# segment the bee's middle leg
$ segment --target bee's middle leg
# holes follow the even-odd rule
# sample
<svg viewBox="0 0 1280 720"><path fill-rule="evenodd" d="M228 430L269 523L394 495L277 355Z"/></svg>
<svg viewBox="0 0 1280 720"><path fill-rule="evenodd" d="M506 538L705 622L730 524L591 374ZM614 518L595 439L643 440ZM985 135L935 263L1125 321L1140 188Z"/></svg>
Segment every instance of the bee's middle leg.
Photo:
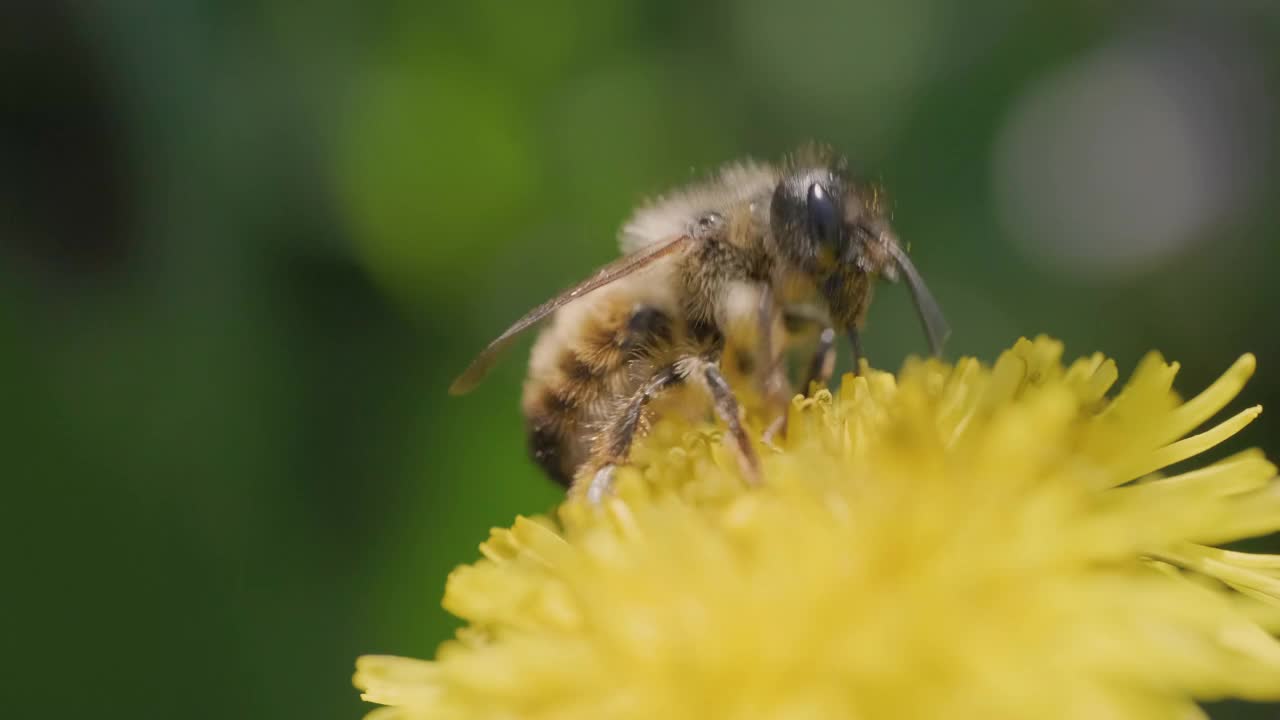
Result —
<svg viewBox="0 0 1280 720"><path fill-rule="evenodd" d="M704 356L698 356L685 359L679 363L684 365L688 377L702 385L710 394L716 414L727 426L738 461L740 472L748 485L757 486L761 484L760 463L742 420L742 409L729 384L722 373L716 359Z"/></svg>

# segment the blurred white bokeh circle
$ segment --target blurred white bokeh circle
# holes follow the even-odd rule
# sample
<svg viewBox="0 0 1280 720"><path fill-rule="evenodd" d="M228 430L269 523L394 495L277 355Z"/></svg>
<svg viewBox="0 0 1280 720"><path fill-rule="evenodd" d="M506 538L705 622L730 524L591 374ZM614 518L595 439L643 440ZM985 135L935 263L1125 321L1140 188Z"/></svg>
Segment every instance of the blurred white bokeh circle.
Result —
<svg viewBox="0 0 1280 720"><path fill-rule="evenodd" d="M1094 51L1039 80L1013 104L994 145L994 193L1006 235L1026 257L1052 271L1077 277L1132 276L1185 250L1191 243L1214 240L1213 230L1243 210L1258 185L1260 148L1268 141L1266 95L1258 65L1230 33L1201 34L1188 27L1187 32L1162 32L1138 37Z"/></svg>

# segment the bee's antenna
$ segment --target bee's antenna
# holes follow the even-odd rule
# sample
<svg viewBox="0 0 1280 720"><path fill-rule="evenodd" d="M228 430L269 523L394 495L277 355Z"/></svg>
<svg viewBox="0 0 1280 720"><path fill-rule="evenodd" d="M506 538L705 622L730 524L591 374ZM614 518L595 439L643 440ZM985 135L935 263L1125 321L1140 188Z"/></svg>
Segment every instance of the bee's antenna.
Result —
<svg viewBox="0 0 1280 720"><path fill-rule="evenodd" d="M905 277L916 309L926 334L933 355L940 356L945 342L950 334L951 330L936 300L904 250L897 243L891 242L887 245L898 267Z"/></svg>

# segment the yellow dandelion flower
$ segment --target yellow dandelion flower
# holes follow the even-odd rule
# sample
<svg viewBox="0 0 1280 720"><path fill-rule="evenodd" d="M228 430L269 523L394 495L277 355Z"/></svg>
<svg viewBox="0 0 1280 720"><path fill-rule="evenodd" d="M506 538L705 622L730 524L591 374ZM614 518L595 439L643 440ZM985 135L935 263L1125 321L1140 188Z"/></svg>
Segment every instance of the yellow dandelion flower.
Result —
<svg viewBox="0 0 1280 720"><path fill-rule="evenodd" d="M1255 366L1246 355L1206 391L1185 403L1170 389L1177 367L1152 354L1114 396L1115 363L1096 355L1063 367L1059 342L1022 340L989 368L973 361L911 361L898 376L871 371L792 405L786 439L761 450L766 487L746 490L715 430L660 423L635 453L635 466L620 474L617 496L600 509L566 501L555 519L520 519L482 544L483 560L453 572L443 604L470 624L431 661L368 655L358 661L355 679L379 720L428 718L512 720L625 718L817 720L831 718L1178 718L1201 716L1196 701L1226 698L1280 700L1280 559L1219 549L1215 545L1280 530L1280 490L1275 467L1254 450L1176 474L1163 470L1223 442L1260 413L1251 408L1197 434L1191 434L1234 399Z"/></svg>

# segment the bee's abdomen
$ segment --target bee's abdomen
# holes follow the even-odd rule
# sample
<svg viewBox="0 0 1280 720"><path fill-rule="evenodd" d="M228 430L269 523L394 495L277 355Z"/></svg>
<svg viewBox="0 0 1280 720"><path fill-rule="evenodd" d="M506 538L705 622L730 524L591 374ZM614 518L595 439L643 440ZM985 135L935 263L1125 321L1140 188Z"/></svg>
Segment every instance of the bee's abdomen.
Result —
<svg viewBox="0 0 1280 720"><path fill-rule="evenodd" d="M535 400L535 406L531 406L526 389L525 412L529 452L534 461L556 482L567 487L572 484L573 474L576 467L573 448L567 446L573 435L572 427L578 425L567 408L552 408L548 401L554 402L553 394L546 386L534 389L540 397Z"/></svg>
<svg viewBox="0 0 1280 720"><path fill-rule="evenodd" d="M534 345L522 403L531 457L555 481L569 487L578 468L588 460L594 437L609 414L631 395L653 364L653 358L671 346L675 329L670 313L651 305L636 302L628 293L610 293L597 298L588 298L562 310Z"/></svg>

